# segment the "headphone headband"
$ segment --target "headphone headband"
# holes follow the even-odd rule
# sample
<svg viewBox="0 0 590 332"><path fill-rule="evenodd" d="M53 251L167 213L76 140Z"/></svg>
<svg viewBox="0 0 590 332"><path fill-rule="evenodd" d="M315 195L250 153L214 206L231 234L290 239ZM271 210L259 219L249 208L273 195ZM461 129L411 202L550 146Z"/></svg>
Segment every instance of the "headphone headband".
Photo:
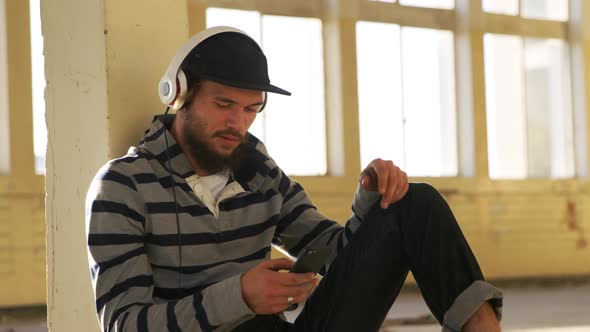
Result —
<svg viewBox="0 0 590 332"><path fill-rule="evenodd" d="M180 68L181 65L190 52L203 41L214 35L227 32L234 32L243 34L249 37L246 33L238 29L226 26L220 26L201 31L195 35L184 44L180 48L170 63L166 71L159 82L159 95L161 100L165 105L172 106L176 99L185 93L187 88L186 83L186 78L185 74Z"/></svg>

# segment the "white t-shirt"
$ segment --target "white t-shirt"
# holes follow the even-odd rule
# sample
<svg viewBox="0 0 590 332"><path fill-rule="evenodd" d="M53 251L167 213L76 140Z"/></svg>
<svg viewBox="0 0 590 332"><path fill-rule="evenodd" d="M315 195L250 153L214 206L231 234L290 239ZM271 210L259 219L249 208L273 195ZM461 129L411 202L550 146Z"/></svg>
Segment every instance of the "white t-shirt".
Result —
<svg viewBox="0 0 590 332"><path fill-rule="evenodd" d="M229 170L225 170L208 176L200 176L196 174L185 179L194 192L204 203L214 215L218 216L218 205L217 205L219 198L229 179L230 174Z"/></svg>
<svg viewBox="0 0 590 332"><path fill-rule="evenodd" d="M211 194L216 201L216 203L222 191L226 185L229 179L229 172L221 172L212 175L200 177L199 179L204 186L209 189Z"/></svg>

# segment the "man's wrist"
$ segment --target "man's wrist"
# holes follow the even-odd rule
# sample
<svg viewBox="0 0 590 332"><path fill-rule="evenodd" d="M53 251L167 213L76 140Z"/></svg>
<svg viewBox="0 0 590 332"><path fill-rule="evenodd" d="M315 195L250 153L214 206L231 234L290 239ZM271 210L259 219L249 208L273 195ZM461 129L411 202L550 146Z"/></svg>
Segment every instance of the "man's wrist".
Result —
<svg viewBox="0 0 590 332"><path fill-rule="evenodd" d="M244 278L247 272L245 272L240 275L240 286L242 299L245 304L250 308L250 310L254 311L253 307L252 306L249 302L247 297L244 285Z"/></svg>

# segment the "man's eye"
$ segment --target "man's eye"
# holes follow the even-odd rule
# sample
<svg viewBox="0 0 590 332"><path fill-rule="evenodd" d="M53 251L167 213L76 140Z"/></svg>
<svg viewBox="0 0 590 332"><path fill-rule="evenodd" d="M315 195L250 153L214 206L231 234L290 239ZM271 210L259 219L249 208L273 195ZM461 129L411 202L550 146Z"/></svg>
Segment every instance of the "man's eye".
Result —
<svg viewBox="0 0 590 332"><path fill-rule="evenodd" d="M221 108L230 108L231 106L231 104L229 103L224 103L216 102L216 105Z"/></svg>

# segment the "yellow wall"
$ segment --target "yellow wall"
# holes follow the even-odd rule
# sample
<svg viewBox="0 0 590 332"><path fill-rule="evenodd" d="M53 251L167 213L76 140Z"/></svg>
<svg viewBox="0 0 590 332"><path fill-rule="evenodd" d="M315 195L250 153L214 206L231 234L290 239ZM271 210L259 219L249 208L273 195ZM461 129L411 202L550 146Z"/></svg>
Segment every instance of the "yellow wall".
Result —
<svg viewBox="0 0 590 332"><path fill-rule="evenodd" d="M45 36L47 123L49 134L47 161L47 179L34 175L32 133L29 48L25 41L29 38L27 1L7 0L11 152L12 173L0 177L0 306L45 303L44 247L47 240L47 298L50 328L55 331L88 331L96 328L84 237L84 198L89 181L100 165L110 158L121 155L129 145L134 144L151 119L152 114L162 112L156 89L159 78L176 49L190 34L204 27L204 10L209 2L223 5L224 1L94 0L42 0L43 31ZM468 179L412 179L432 183L441 190L454 210L488 277L499 278L590 275L590 188L587 180L563 180L489 181L487 175L484 94L481 57L476 57L464 68L458 68L458 75L469 73L470 85L459 87L472 91L476 148L476 176ZM298 178L324 213L337 220L345 220L350 214L350 201L359 169L355 74L354 25L356 12L347 0L321 2L302 0L296 4L317 3L325 7L310 9L324 14L325 33L335 37L325 50L327 99L331 155L328 160L335 176L320 178ZM456 28L458 39L470 43L476 55L482 52L481 31L471 25L469 15ZM267 11L280 14L283 7L296 7L293 1L243 1L245 7L267 6ZM579 24L573 27L577 45L584 51L589 49L590 29ZM589 14L590 6L579 1L582 13ZM44 236L44 202L46 206L46 240ZM457 3L474 4L480 0L462 0ZM47 198L45 202L43 180L46 180ZM588 76L587 70L576 69Z"/></svg>
<svg viewBox="0 0 590 332"><path fill-rule="evenodd" d="M43 177L35 175L34 166L32 124L31 79L31 71L29 39L29 18L28 1L17 1L7 0L5 6L7 39L9 129L11 146L10 152L11 174L0 175L0 307L11 305L22 305L45 302L45 218Z"/></svg>
<svg viewBox="0 0 590 332"><path fill-rule="evenodd" d="M587 181L578 181L487 181L430 178L432 179L411 179L417 182L429 182L441 191L451 206L487 277L497 279L581 276L590 276L590 187ZM349 210L352 186L344 183L354 183L355 178L341 179L336 178L316 179L299 179L323 212L329 216L338 220L344 220L351 214Z"/></svg>

